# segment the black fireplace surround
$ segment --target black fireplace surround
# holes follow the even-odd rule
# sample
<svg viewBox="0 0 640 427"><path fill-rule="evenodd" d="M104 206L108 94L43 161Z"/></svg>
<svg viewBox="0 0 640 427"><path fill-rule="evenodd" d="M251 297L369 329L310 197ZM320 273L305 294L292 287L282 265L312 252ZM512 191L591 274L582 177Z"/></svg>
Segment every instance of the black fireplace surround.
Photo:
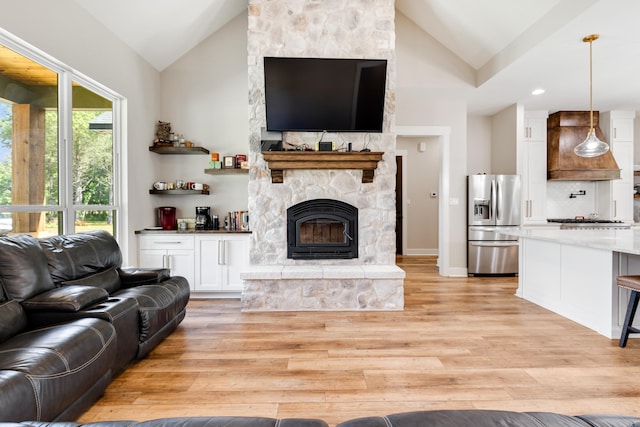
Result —
<svg viewBox="0 0 640 427"><path fill-rule="evenodd" d="M299 203L287 209L287 258L292 259L308 260L329 259L345 259L358 258L358 209L351 205L337 200L327 199L315 199Z"/></svg>

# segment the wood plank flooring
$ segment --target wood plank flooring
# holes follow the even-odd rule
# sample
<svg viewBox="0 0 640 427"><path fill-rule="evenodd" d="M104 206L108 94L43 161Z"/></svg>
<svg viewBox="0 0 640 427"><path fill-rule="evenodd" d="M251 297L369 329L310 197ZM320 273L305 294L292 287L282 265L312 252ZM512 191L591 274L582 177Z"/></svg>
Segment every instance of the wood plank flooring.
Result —
<svg viewBox="0 0 640 427"><path fill-rule="evenodd" d="M467 408L548 411L570 414L591 413L616 413L640 416L640 339L631 339L626 349L588 329L514 296L518 278L445 278L438 276L433 257L398 257L398 265L407 271L404 312L331 312L241 313L238 300L191 300L186 318L178 329L145 359L137 362L112 382L104 396L78 420L84 422L120 419L144 420L162 417L224 415L283 417L315 417L324 419L331 425L354 417L427 409L463 409Z"/></svg>

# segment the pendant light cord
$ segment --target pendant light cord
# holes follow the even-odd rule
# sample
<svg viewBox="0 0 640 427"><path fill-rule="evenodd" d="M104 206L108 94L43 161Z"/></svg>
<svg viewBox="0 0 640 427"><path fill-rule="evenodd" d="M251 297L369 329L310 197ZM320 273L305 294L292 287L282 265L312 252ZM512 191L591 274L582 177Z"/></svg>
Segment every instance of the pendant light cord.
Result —
<svg viewBox="0 0 640 427"><path fill-rule="evenodd" d="M592 47L592 43L599 38L599 34L592 34L583 38L583 42L589 42L589 81L590 103L590 133L594 133L593 118L593 83L592 85L593 78Z"/></svg>
<svg viewBox="0 0 640 427"><path fill-rule="evenodd" d="M593 76L592 53L592 48L593 40L589 39L589 67L590 71L589 75L590 103L590 132L594 132L593 119L593 83L592 85L593 80L592 76Z"/></svg>

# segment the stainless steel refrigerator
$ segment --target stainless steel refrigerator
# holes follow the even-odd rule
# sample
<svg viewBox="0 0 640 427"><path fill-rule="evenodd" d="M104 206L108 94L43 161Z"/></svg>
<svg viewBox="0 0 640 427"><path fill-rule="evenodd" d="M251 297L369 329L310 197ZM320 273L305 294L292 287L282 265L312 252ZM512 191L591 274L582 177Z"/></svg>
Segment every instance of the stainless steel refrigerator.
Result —
<svg viewBox="0 0 640 427"><path fill-rule="evenodd" d="M519 226L521 217L521 190L520 177L516 175L498 175L480 174L468 176L468 275L514 275L518 273L518 239L497 232L501 228Z"/></svg>

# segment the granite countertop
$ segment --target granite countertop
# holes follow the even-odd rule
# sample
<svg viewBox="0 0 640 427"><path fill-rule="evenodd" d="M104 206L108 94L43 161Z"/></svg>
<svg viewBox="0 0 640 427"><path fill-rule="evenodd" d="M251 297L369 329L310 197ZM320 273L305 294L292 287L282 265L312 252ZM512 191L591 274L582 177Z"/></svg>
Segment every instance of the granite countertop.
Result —
<svg viewBox="0 0 640 427"><path fill-rule="evenodd" d="M583 230L566 230L543 228L529 227L526 226L522 227L512 227L499 230L501 232L508 235L570 245L607 250L624 253L640 255L640 228L633 227L629 229Z"/></svg>
<svg viewBox="0 0 640 427"><path fill-rule="evenodd" d="M197 230L193 229L181 230L156 230L145 229L141 230L136 230L134 234L155 235L163 235L174 234L187 235L210 234L249 234L252 232L249 230L226 230L222 229L218 230Z"/></svg>

